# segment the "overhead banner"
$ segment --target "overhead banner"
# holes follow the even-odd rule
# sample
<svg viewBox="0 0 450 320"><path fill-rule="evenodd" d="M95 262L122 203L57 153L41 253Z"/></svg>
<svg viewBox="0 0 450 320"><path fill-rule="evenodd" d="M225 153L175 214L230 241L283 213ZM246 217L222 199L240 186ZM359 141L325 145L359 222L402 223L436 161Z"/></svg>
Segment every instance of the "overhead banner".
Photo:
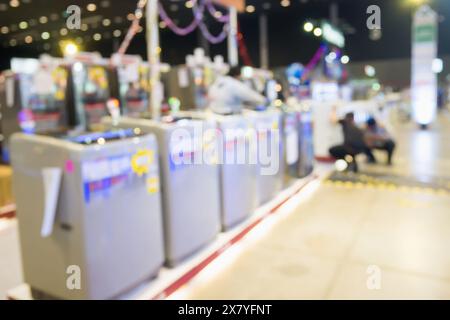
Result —
<svg viewBox="0 0 450 320"><path fill-rule="evenodd" d="M437 75L433 70L433 61L437 58L438 42L438 16L429 6L425 5L419 8L414 15L413 22L412 64L411 95L413 115L414 120L420 125L427 126L435 120L437 109Z"/></svg>
<svg viewBox="0 0 450 320"><path fill-rule="evenodd" d="M213 2L226 7L234 7L240 12L244 12L245 10L245 0L213 0Z"/></svg>

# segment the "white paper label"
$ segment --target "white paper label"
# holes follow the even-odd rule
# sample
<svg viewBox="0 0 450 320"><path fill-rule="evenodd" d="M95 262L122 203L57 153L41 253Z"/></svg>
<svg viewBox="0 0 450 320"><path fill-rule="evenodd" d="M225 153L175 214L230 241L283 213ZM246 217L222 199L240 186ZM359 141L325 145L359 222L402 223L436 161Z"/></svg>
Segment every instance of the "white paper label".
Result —
<svg viewBox="0 0 450 320"><path fill-rule="evenodd" d="M15 95L14 87L14 78L7 78L5 85L6 93L6 106L10 108L12 108L14 105L14 93Z"/></svg>
<svg viewBox="0 0 450 320"><path fill-rule="evenodd" d="M294 130L288 133L287 132L286 143L286 160L289 166L290 165L294 164L298 161L299 155L299 144L298 133Z"/></svg>
<svg viewBox="0 0 450 320"><path fill-rule="evenodd" d="M187 88L189 85L189 78L188 69L186 68L180 68L178 71L178 80L180 88Z"/></svg>

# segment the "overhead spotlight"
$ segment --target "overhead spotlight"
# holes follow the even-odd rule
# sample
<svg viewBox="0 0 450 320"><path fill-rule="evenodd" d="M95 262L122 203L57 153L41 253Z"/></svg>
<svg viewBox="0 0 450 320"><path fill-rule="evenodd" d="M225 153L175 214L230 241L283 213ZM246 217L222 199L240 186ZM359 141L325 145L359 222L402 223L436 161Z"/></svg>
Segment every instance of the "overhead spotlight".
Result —
<svg viewBox="0 0 450 320"><path fill-rule="evenodd" d="M255 7L252 5L248 5L246 8L246 12L251 13L255 12Z"/></svg>
<svg viewBox="0 0 450 320"><path fill-rule="evenodd" d="M341 63L344 64L348 64L350 60L349 56L345 55L344 54L341 58Z"/></svg>
<svg viewBox="0 0 450 320"><path fill-rule="evenodd" d="M118 37L120 37L122 33L121 30L118 29L114 30L113 35L113 36L117 38Z"/></svg>
<svg viewBox="0 0 450 320"><path fill-rule="evenodd" d="M39 22L42 24L44 24L48 22L48 18L46 16L42 16L39 18Z"/></svg>
<svg viewBox="0 0 450 320"><path fill-rule="evenodd" d="M317 37L321 37L323 33L321 28L318 27L314 29L313 34Z"/></svg>
<svg viewBox="0 0 450 320"><path fill-rule="evenodd" d="M92 12L96 11L97 7L96 4L92 3L89 3L86 8L88 8L86 9L90 12Z"/></svg>
<svg viewBox="0 0 450 320"><path fill-rule="evenodd" d="M314 26L313 23L309 22L306 22L304 25L304 31L309 32L313 31L314 30Z"/></svg>
<svg viewBox="0 0 450 320"><path fill-rule="evenodd" d="M376 69L371 65L366 65L364 69L365 70L365 74L369 77L374 77L376 74Z"/></svg>
<svg viewBox="0 0 450 320"><path fill-rule="evenodd" d="M24 40L25 40L25 43L29 44L33 42L33 40L32 36L26 36Z"/></svg>
<svg viewBox="0 0 450 320"><path fill-rule="evenodd" d="M77 45L75 43L71 42L66 42L63 46L63 52L65 56L72 56L78 53L79 49Z"/></svg>
<svg viewBox="0 0 450 320"><path fill-rule="evenodd" d="M11 7L15 8L19 6L20 5L20 1L16 0L11 0L9 3Z"/></svg>
<svg viewBox="0 0 450 320"><path fill-rule="evenodd" d="M19 28L23 30L28 28L28 23L25 21L23 21L19 23Z"/></svg>
<svg viewBox="0 0 450 320"><path fill-rule="evenodd" d="M185 2L185 3L186 8L190 8L189 9L193 8L194 4L195 3L191 0L189 0Z"/></svg>
<svg viewBox="0 0 450 320"><path fill-rule="evenodd" d="M41 34L41 38L44 40L48 40L50 37L50 33L48 32L44 32Z"/></svg>
<svg viewBox="0 0 450 320"><path fill-rule="evenodd" d="M93 35L93 39L96 41L100 41L102 39L102 35L100 33L96 33Z"/></svg>
<svg viewBox="0 0 450 320"><path fill-rule="evenodd" d="M290 4L290 0L282 0L280 4L281 4L282 7L289 7L291 3Z"/></svg>

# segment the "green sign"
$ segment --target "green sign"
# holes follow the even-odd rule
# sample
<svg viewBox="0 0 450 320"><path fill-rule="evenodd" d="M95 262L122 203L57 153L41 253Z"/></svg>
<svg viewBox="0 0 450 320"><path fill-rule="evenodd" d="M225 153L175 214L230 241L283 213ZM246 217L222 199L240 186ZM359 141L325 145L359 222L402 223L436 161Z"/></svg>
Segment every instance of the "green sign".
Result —
<svg viewBox="0 0 450 320"><path fill-rule="evenodd" d="M434 25L428 24L430 25L419 25L415 27L414 37L414 41L419 43L424 42L432 42L435 40L436 34L436 29Z"/></svg>

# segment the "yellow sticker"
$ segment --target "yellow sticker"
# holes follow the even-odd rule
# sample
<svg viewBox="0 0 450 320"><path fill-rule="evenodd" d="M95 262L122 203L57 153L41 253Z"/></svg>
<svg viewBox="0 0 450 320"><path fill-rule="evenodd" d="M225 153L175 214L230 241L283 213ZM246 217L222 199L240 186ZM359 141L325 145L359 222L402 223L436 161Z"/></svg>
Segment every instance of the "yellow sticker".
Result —
<svg viewBox="0 0 450 320"><path fill-rule="evenodd" d="M274 121L272 124L272 129L274 130L278 130L279 129L279 125L278 121Z"/></svg>
<svg viewBox="0 0 450 320"><path fill-rule="evenodd" d="M153 163L154 159L154 152L151 150L140 150L132 157L131 162L132 170L139 176L141 176L149 172L151 164Z"/></svg>
<svg viewBox="0 0 450 320"><path fill-rule="evenodd" d="M154 194L159 192L159 179L156 175L156 177L151 177L147 179L147 190L149 194Z"/></svg>

